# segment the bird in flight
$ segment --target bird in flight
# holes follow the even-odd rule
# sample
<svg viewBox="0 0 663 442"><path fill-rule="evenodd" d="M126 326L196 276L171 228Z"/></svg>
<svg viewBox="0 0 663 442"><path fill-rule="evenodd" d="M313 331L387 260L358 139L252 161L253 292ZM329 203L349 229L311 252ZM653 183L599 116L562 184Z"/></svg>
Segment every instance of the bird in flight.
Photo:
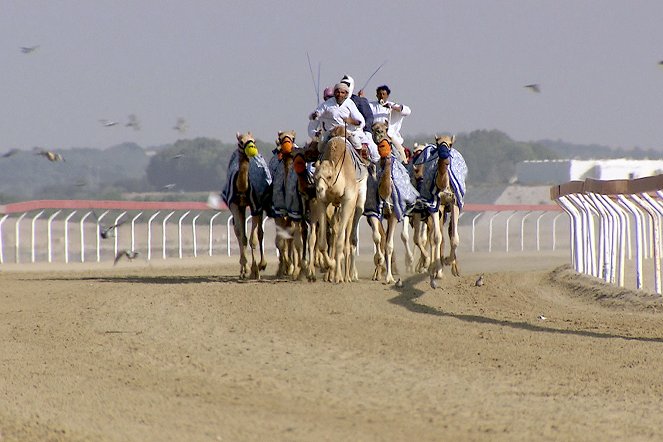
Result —
<svg viewBox="0 0 663 442"><path fill-rule="evenodd" d="M39 155L43 156L49 160L51 162L65 161L61 154L56 153L51 151L48 151L44 149L39 147L36 147L32 150L34 150L35 155Z"/></svg>
<svg viewBox="0 0 663 442"><path fill-rule="evenodd" d="M173 128L174 129L181 133L185 133L187 131L188 127L187 123L185 119L181 117L177 119L176 124Z"/></svg>
<svg viewBox="0 0 663 442"><path fill-rule="evenodd" d="M172 160L176 160L181 158L184 157L184 154L180 153L181 154L176 154L171 157Z"/></svg>
<svg viewBox="0 0 663 442"><path fill-rule="evenodd" d="M140 130L141 126L139 121L136 116L137 115L132 114L128 116L128 121L125 126L127 127L131 127L135 130Z"/></svg>
<svg viewBox="0 0 663 442"><path fill-rule="evenodd" d="M37 46L26 47L22 47L20 48L22 53L27 54L29 54L35 51L39 48L39 45L35 45Z"/></svg>
<svg viewBox="0 0 663 442"><path fill-rule="evenodd" d="M99 223L99 218L94 210L92 213L96 220L99 226L99 234L102 239L107 239L114 236L113 233L114 230L126 222L126 220L120 221L113 225L108 226L102 225L104 224Z"/></svg>
<svg viewBox="0 0 663 442"><path fill-rule="evenodd" d="M19 151L18 149L14 148L2 154L2 158L7 158L12 156L18 153Z"/></svg>
<svg viewBox="0 0 663 442"><path fill-rule="evenodd" d="M175 188L176 184L172 183L171 184L167 184L162 187L163 190L171 190Z"/></svg>
<svg viewBox="0 0 663 442"><path fill-rule="evenodd" d="M117 254L114 260L114 265L116 265L119 261L121 258L125 257L131 261L136 258L139 254L140 253L136 251L120 250Z"/></svg>
<svg viewBox="0 0 663 442"><path fill-rule="evenodd" d="M524 86L526 88L527 88L533 92L538 93L542 92L539 84L529 84Z"/></svg>
<svg viewBox="0 0 663 442"><path fill-rule="evenodd" d="M116 121L115 121L104 119L100 119L99 121L103 126L107 127L111 127L120 124Z"/></svg>

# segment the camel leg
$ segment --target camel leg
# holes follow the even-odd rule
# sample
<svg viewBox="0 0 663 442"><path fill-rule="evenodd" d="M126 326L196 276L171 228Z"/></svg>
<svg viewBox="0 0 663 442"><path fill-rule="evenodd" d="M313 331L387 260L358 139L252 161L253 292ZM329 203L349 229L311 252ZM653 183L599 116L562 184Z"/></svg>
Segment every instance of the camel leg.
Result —
<svg viewBox="0 0 663 442"><path fill-rule="evenodd" d="M286 263L287 259L286 246L286 239L281 236L277 234L275 237L275 245L277 249L278 253L278 266L276 274L276 278L281 278L286 274L285 270L287 266ZM274 218L275 225L277 226L277 230L280 229L286 230L286 221L284 217Z"/></svg>
<svg viewBox="0 0 663 442"><path fill-rule="evenodd" d="M392 265L392 260L394 248L394 238L396 227L397 221L395 215L392 213L387 219L387 228L386 235L385 252L386 274L386 278L385 282L388 284L394 283L395 281L393 276Z"/></svg>
<svg viewBox="0 0 663 442"><path fill-rule="evenodd" d="M260 271L265 270L266 266L266 260L264 254L263 240L264 236L262 225L262 215L255 216L251 216L252 224L250 239L250 244L252 257L251 274L251 279L260 279ZM258 262L256 258L256 250L258 250L260 255L260 261Z"/></svg>
<svg viewBox="0 0 663 442"><path fill-rule="evenodd" d="M294 223L295 228L293 242L293 263L292 280L299 280L303 275L302 268L305 256L304 247L304 243L307 232L305 231L306 227L306 223L302 220Z"/></svg>
<svg viewBox="0 0 663 442"><path fill-rule="evenodd" d="M431 260L429 267L429 274L431 282L441 276L442 266L442 262L440 253L440 249L442 241L442 235L440 223L440 211L430 214L430 218L432 225L430 231L430 238Z"/></svg>
<svg viewBox="0 0 663 442"><path fill-rule="evenodd" d="M246 279L248 273L247 262L248 264L247 253L247 239L245 229L245 209L240 208L237 204L231 203L230 208L233 218L233 227L236 238L237 239L240 251L240 279Z"/></svg>
<svg viewBox="0 0 663 442"><path fill-rule="evenodd" d="M409 239L409 221L407 216L402 221L402 228L400 237L404 245L405 253L405 260L406 272L411 273L413 272L413 264L414 260L412 247L410 246Z"/></svg>
<svg viewBox="0 0 663 442"><path fill-rule="evenodd" d="M342 264L344 260L346 237L350 223L354 210L354 205L349 203L356 201L355 199L350 198L350 201L346 200L341 203L340 208L340 213L337 220L337 224L338 228L336 234L335 244L336 248L335 252L336 264L334 275L334 282L339 283L344 281L344 277L343 273Z"/></svg>
<svg viewBox="0 0 663 442"><path fill-rule="evenodd" d="M328 226L327 209L327 205L321 202L318 202L320 215L318 221L319 225L318 229L317 248L321 255L322 260L321 267L324 271L336 266L328 251L327 232Z"/></svg>
<svg viewBox="0 0 663 442"><path fill-rule="evenodd" d="M367 194L367 178L365 178L358 182L358 192L356 201L354 205L354 209L352 221L351 251L350 256L351 269L350 273L351 277L351 281L359 281L359 276L356 264L356 259L358 244L359 224L363 215L364 211Z"/></svg>
<svg viewBox="0 0 663 442"><path fill-rule="evenodd" d="M419 212L412 215L413 227L413 238L415 245L420 252L420 256L415 271L419 273L426 271L429 265L429 256L426 245L425 225Z"/></svg>
<svg viewBox="0 0 663 442"><path fill-rule="evenodd" d="M367 220L371 228L372 232L372 237L374 244L375 249L374 260L375 269L372 278L372 280L376 281L380 279L382 274L382 271L384 267L385 258L383 253L382 242L381 228L379 219L376 217L367 217Z"/></svg>
<svg viewBox="0 0 663 442"><path fill-rule="evenodd" d="M446 264L450 265L451 269L452 275L456 276L460 276L460 274L457 261L456 250L459 244L458 222L460 213L458 206L453 204L449 224L448 232L450 241L450 255L445 261Z"/></svg>

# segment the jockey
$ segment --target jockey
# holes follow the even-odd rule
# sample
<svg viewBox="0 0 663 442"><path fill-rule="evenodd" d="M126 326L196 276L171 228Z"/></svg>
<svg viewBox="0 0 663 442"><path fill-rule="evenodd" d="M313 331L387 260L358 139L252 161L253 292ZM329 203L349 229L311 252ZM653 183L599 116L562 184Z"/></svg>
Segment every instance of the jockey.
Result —
<svg viewBox="0 0 663 442"><path fill-rule="evenodd" d="M372 163L378 162L380 158L377 147L372 138L372 127L374 122L373 117L373 113L368 100L364 97L363 90L358 91L358 95L354 93L354 88L355 84L354 80L351 76L345 75L340 82L348 85L350 90L349 94L351 99L355 104L365 120L365 124L363 130L361 144L362 142L362 155L368 158Z"/></svg>
<svg viewBox="0 0 663 442"><path fill-rule="evenodd" d="M328 138L329 132L337 126L344 126L347 128L348 138L355 149L357 150L361 149L362 136L365 123L364 118L352 100L348 100L350 88L344 83L339 83L334 86L334 97L327 100L320 104L309 117L310 121L320 120L322 128L322 141L325 142Z"/></svg>
<svg viewBox="0 0 663 442"><path fill-rule="evenodd" d="M308 126L308 134L311 139L316 139L320 135L321 127L321 122L318 120L310 120ZM323 101L327 101L329 99L334 97L334 90L331 86L325 88L323 92Z"/></svg>
<svg viewBox="0 0 663 442"><path fill-rule="evenodd" d="M400 133L401 125L402 127L403 118L411 114L411 110L408 106L401 104L397 104L389 100L389 96L391 92L390 88L386 85L381 85L376 90L377 101L370 101L370 106L373 113L374 122L386 122L388 125L388 133L400 156L403 162L407 162L407 160L404 149L402 145L404 141Z"/></svg>

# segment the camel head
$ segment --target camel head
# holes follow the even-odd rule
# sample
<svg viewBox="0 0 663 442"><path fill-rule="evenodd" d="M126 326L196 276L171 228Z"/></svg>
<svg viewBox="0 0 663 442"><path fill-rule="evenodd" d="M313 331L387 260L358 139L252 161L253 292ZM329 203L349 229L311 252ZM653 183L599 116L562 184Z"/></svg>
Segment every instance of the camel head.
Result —
<svg viewBox="0 0 663 442"><path fill-rule="evenodd" d="M438 157L441 159L448 159L450 154L450 150L453 145L455 141L455 135L446 134L442 135L435 135L435 143L437 147Z"/></svg>
<svg viewBox="0 0 663 442"><path fill-rule="evenodd" d="M388 125L384 122L377 122L372 125L372 132L373 140L378 147L378 151L381 158L387 158L391 153L391 139L387 133Z"/></svg>
<svg viewBox="0 0 663 442"><path fill-rule="evenodd" d="M250 131L244 134L237 132L238 148L239 151L245 154L250 158L255 156L259 153L257 147L255 143L255 139Z"/></svg>
<svg viewBox="0 0 663 442"><path fill-rule="evenodd" d="M293 129L288 131L279 131L276 142L277 148L280 154L285 155L289 154L292 152L294 145L296 133Z"/></svg>
<svg viewBox="0 0 663 442"><path fill-rule="evenodd" d="M334 170L332 162L327 160L326 160L316 163L316 167L314 175L314 179L316 184L316 194L318 199L322 200L326 199L327 190L333 185L334 179Z"/></svg>

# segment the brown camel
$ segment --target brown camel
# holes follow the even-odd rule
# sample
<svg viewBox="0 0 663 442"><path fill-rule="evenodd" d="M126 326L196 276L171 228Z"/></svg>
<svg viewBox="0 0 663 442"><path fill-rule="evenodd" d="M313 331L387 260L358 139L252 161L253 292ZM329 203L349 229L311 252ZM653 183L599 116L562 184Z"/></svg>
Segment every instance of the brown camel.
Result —
<svg viewBox="0 0 663 442"><path fill-rule="evenodd" d="M245 279L248 273L247 244L247 237L245 228L246 222L246 209L250 206L251 192L252 191L249 176L250 160L249 155L253 156L257 150L254 137L250 132L243 134L237 132L239 169L232 185L234 189L234 196L228 204L233 217L234 230L240 249L240 278ZM252 225L249 244L251 249L252 261L250 279L260 279L260 272L266 269L266 260L264 255L263 242L264 233L262 223L263 216L261 211L251 217ZM259 249L260 261L256 260L256 249Z"/></svg>
<svg viewBox="0 0 663 442"><path fill-rule="evenodd" d="M459 243L458 222L460 211L457 200L450 183L449 167L450 161L448 154L455 140L455 136L450 135L436 136L436 143L438 151L447 154L438 156L435 183L435 187L440 200L440 209L429 216L431 259L429 273L431 280L431 285L434 285L434 280L441 277L444 264L450 265L453 276L460 276L457 263L456 250ZM450 255L444 259L444 237L443 230L447 217L449 217L448 233L450 241Z"/></svg>

